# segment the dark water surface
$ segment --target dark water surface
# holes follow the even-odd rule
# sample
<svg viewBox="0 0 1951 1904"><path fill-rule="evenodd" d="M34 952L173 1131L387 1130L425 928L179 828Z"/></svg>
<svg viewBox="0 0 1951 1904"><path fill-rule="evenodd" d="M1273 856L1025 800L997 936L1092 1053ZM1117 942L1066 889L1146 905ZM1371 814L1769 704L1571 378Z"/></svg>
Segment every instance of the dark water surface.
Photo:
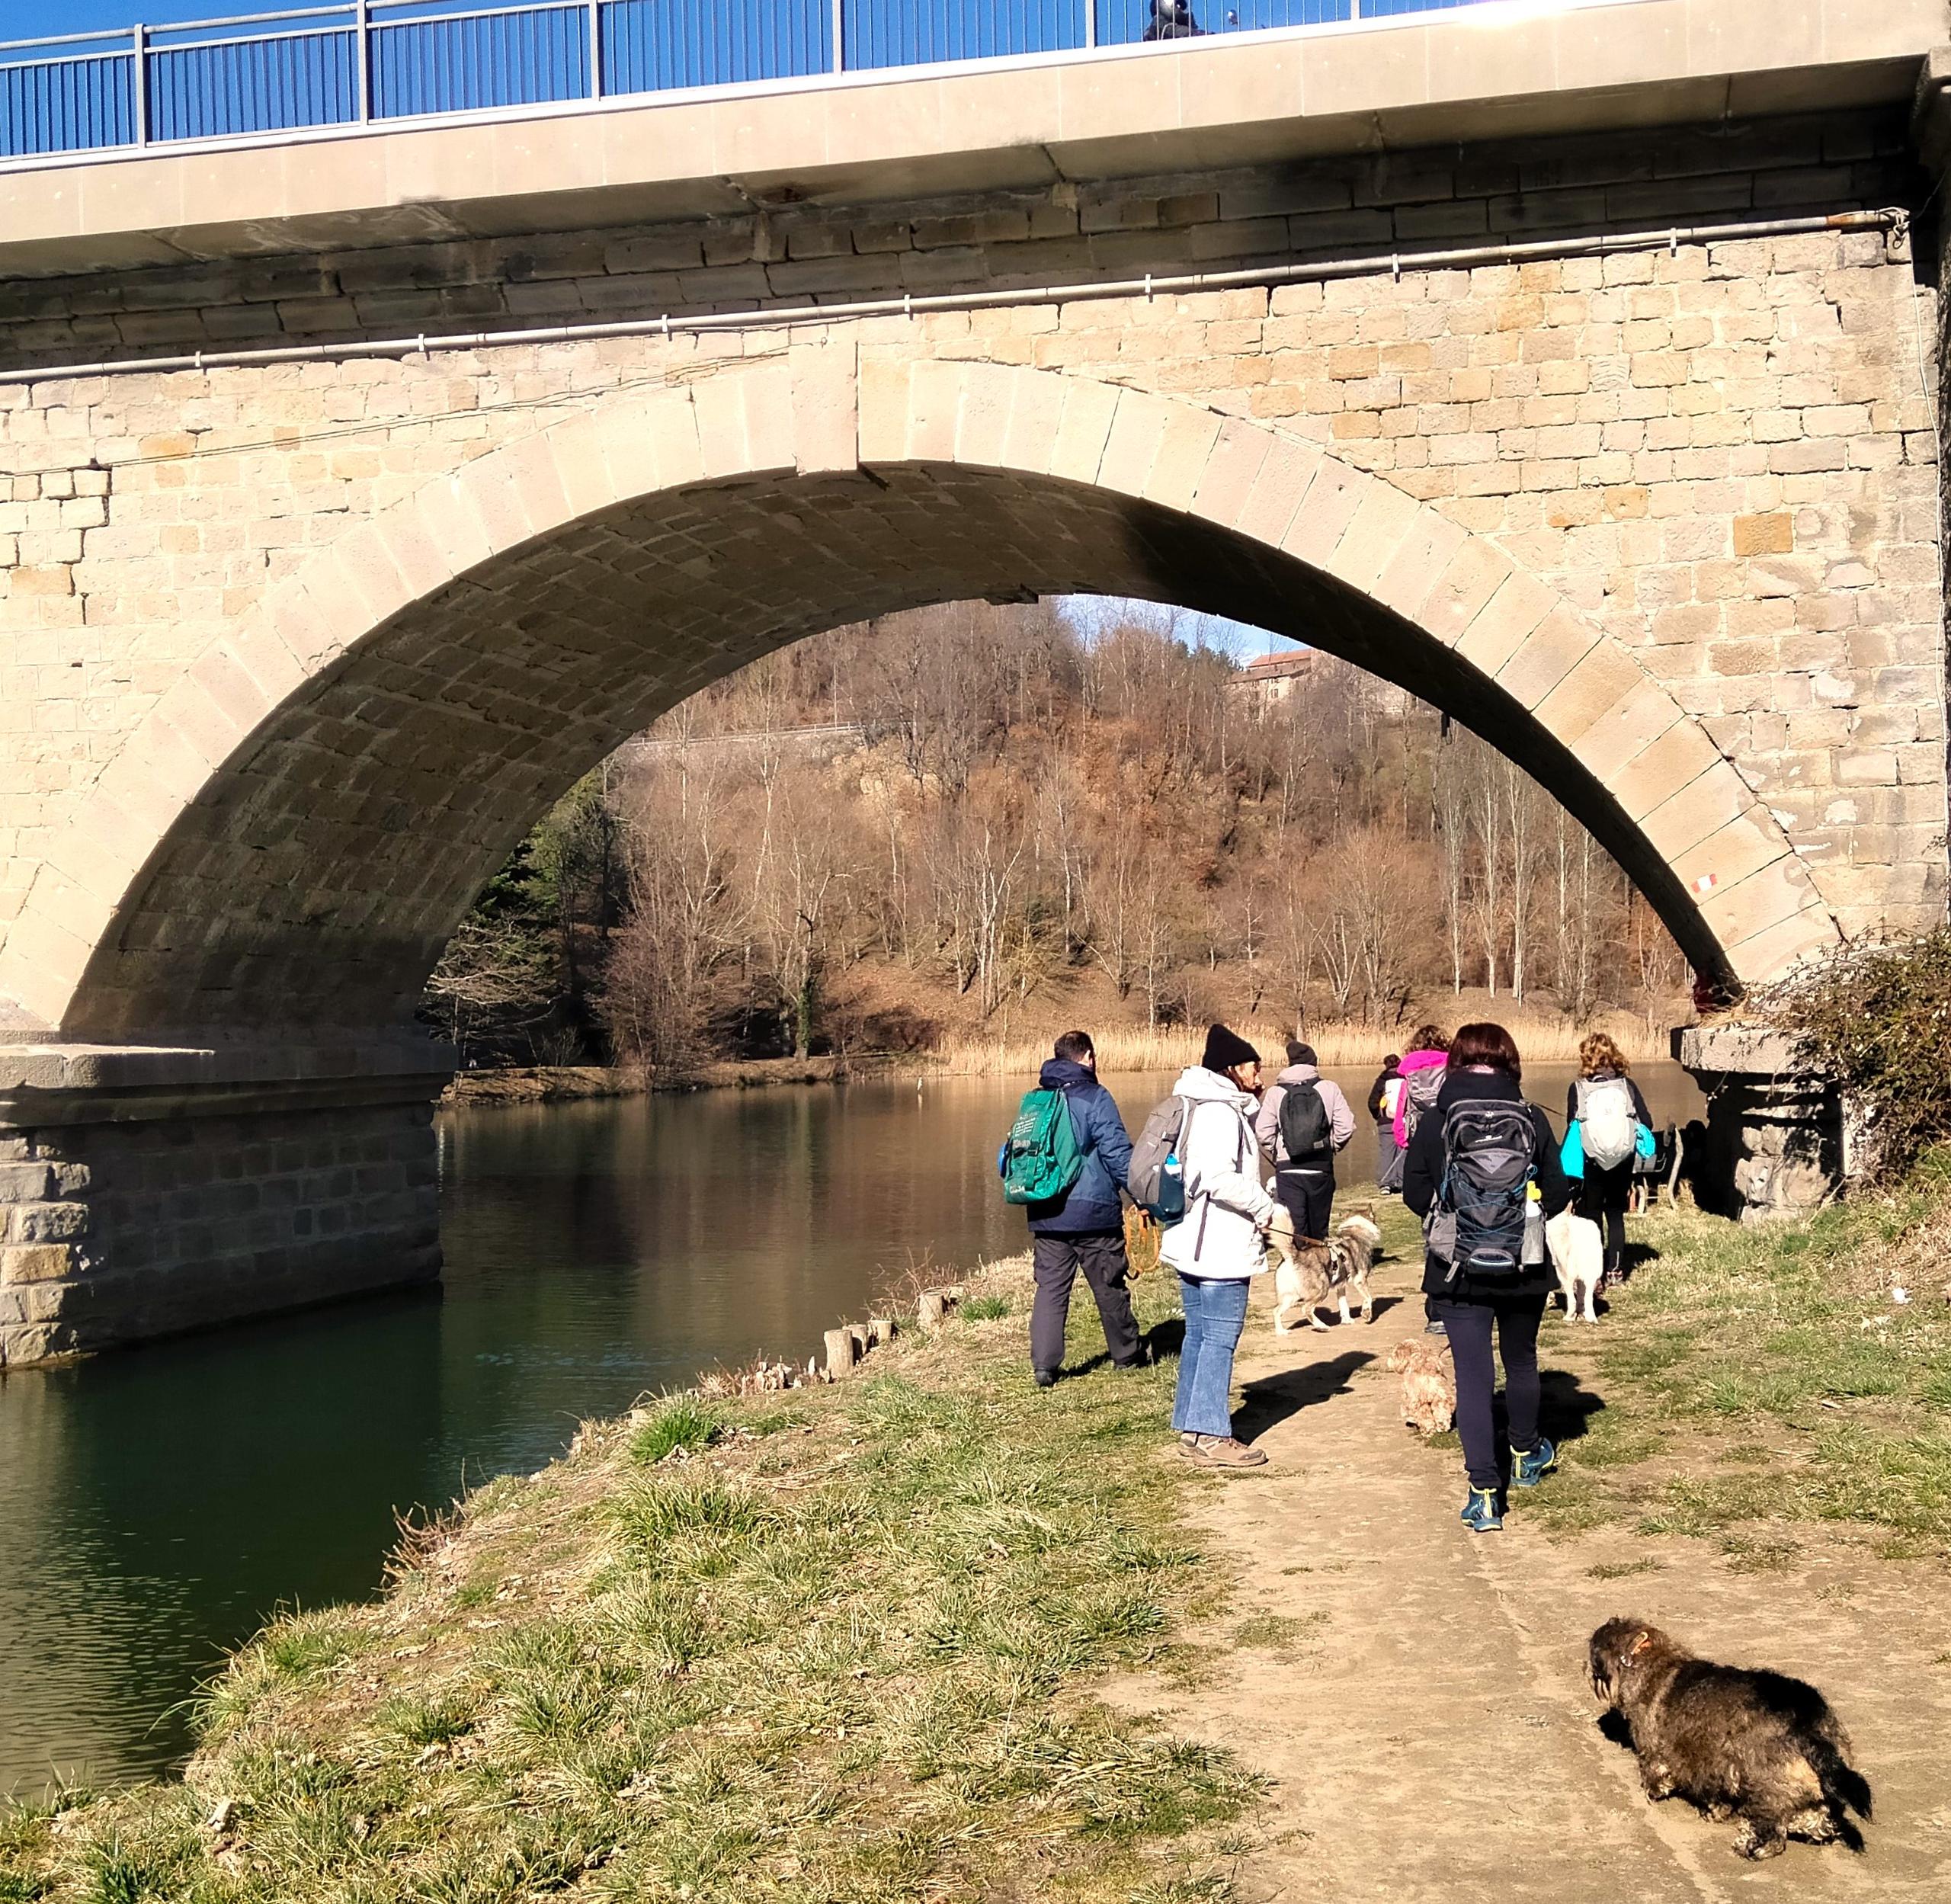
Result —
<svg viewBox="0 0 1951 1904"><path fill-rule="evenodd" d="M560 1454L580 1419L620 1412L643 1392L682 1384L713 1364L812 1351L825 1327L866 1313L876 1291L912 1261L953 1269L1023 1247L1021 1216L1001 1202L993 1159L1023 1081L959 1079L634 1099L460 1112L443 1119L444 1289L324 1309L125 1352L63 1370L0 1377L0 1791L37 1792L53 1773L104 1784L167 1769L187 1748L183 1702L222 1656L277 1608L365 1595L377 1585L397 1507L437 1506L499 1472L532 1470ZM1696 1115L1699 1098L1675 1066L1641 1071L1655 1117ZM1373 1177L1374 1139L1359 1104L1369 1077L1343 1079L1358 1116L1344 1181ZM1134 1127L1170 1080L1133 1075L1108 1080ZM1541 1069L1529 1082L1546 1105L1562 1108L1566 1071Z"/></svg>

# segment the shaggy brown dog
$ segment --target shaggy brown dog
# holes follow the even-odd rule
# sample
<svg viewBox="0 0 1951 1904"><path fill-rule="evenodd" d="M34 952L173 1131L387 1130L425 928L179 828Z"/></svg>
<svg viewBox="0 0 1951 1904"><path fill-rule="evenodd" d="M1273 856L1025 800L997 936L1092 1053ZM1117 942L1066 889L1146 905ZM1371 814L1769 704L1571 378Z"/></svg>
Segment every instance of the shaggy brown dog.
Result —
<svg viewBox="0 0 1951 1904"><path fill-rule="evenodd" d="M1411 1338L1398 1343L1386 1359L1385 1368L1402 1374L1402 1404L1405 1422L1421 1433L1431 1434L1446 1432L1453 1424L1456 1399L1455 1370L1446 1343L1427 1338Z"/></svg>
<svg viewBox="0 0 1951 1904"><path fill-rule="evenodd" d="M1821 1693L1804 1682L1773 1672L1719 1665L1693 1655L1658 1629L1634 1619L1613 1618L1593 1633L1588 1654L1594 1694L1624 1720L1649 1800L1681 1796L1716 1820L1739 1817L1735 1850L1751 1860L1778 1855L1791 1836L1821 1844L1840 1839L1859 1851L1863 1841L1847 1813L1870 1818L1869 1784L1850 1765L1849 1737Z"/></svg>

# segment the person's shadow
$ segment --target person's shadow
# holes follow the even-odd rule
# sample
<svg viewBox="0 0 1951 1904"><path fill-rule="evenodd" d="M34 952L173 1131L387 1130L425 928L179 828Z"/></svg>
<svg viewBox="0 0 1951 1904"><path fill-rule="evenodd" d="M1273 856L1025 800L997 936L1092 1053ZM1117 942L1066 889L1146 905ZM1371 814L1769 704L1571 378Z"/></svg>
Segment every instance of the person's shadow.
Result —
<svg viewBox="0 0 1951 1904"><path fill-rule="evenodd" d="M1542 1432L1560 1445L1575 1441L1587 1434L1589 1421L1607 1406L1602 1396L1585 1387L1576 1375L1559 1368L1541 1367L1539 1422ZM1497 1412L1501 1418L1504 1412L1501 1393Z"/></svg>
<svg viewBox="0 0 1951 1904"><path fill-rule="evenodd" d="M1316 1406L1348 1391L1354 1373L1378 1359L1373 1352L1353 1349L1325 1362L1307 1364L1246 1383L1241 1406L1233 1415L1235 1435L1241 1440L1250 1441L1308 1406Z"/></svg>

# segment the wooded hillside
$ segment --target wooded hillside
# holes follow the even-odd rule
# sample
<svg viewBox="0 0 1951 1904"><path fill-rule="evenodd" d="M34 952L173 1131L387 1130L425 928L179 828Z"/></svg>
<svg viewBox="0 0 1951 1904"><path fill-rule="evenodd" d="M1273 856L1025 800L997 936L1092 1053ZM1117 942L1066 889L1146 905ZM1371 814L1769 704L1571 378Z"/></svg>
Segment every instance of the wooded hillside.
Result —
<svg viewBox="0 0 1951 1904"><path fill-rule="evenodd" d="M1169 611L1121 608L1091 623L1049 603L1013 608L960 604L837 630L753 665L681 706L578 785L533 833L484 894L429 986L425 1015L481 1062L576 1062L610 1056L677 1069L711 1056L927 1047L1014 1018L1154 1026L1222 1018L1309 1024L1354 1018L1384 1030L1466 986L1579 1016L1603 1004L1648 1009L1678 995L1687 974L1673 944L1608 857L1523 774L1459 726L1357 670L1317 655L1285 699L1242 681L1231 659L1192 643Z"/></svg>

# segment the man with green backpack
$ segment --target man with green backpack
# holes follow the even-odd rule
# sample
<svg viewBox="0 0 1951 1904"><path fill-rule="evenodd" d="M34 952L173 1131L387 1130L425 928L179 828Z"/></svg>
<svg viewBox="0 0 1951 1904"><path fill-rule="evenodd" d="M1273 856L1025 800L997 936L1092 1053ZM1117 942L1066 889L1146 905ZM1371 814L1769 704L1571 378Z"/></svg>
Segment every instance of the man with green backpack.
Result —
<svg viewBox="0 0 1951 1904"><path fill-rule="evenodd" d="M1030 1327L1031 1366L1039 1387L1054 1384L1062 1361L1068 1308L1076 1275L1081 1269L1097 1303L1111 1361L1116 1367L1137 1367L1144 1357L1129 1293L1120 1191L1130 1165L1131 1141L1111 1095L1097 1080L1094 1043L1087 1033L1072 1031L1056 1040L1054 1056L1043 1065L1037 1088L1027 1094L998 1158L1007 1200L1026 1207L1032 1239L1036 1291Z"/></svg>

